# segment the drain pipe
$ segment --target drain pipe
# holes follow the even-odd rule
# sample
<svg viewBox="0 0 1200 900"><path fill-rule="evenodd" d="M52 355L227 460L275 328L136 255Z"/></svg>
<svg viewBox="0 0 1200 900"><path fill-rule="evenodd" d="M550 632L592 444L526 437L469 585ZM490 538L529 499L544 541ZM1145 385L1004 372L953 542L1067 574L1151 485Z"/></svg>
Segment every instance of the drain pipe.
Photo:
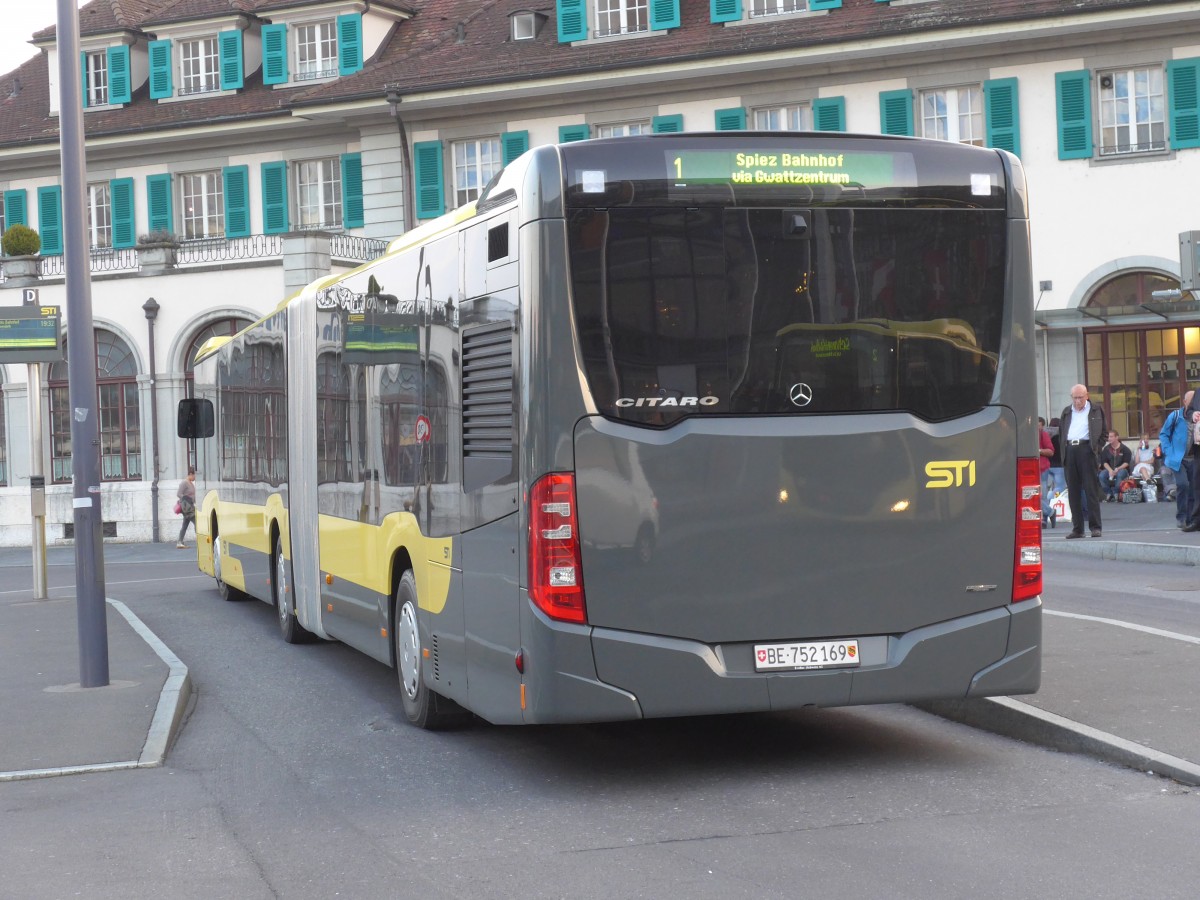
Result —
<svg viewBox="0 0 1200 900"><path fill-rule="evenodd" d="M158 499L159 489L159 447L155 350L155 330L154 325L160 306L151 296L142 307L148 322L148 337L150 384L151 424L153 469L151 486L152 504L152 541L157 544L160 540L159 503Z"/></svg>
<svg viewBox="0 0 1200 900"><path fill-rule="evenodd" d="M412 168L407 135L405 124L399 113L399 105L403 99L395 89L388 89L386 95L392 117L396 120L400 142L400 163L403 187L402 196L402 207L404 218L404 231L411 230L415 225L415 208L413 204L413 197L415 186L412 177Z"/></svg>

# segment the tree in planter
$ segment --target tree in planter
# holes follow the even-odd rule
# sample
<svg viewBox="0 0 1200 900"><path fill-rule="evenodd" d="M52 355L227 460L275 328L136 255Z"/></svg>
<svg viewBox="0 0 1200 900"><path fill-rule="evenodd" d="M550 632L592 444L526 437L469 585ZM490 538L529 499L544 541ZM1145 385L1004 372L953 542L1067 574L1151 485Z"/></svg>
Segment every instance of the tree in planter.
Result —
<svg viewBox="0 0 1200 900"><path fill-rule="evenodd" d="M5 257L37 256L40 252L41 244L40 237L36 231L22 223L14 223L5 230L0 240L0 247Z"/></svg>
<svg viewBox="0 0 1200 900"><path fill-rule="evenodd" d="M22 223L15 223L6 229L0 239L0 251L3 255L3 264L5 275L10 278L24 278L35 279L40 273L40 260L38 255L41 247L40 237L36 231Z"/></svg>

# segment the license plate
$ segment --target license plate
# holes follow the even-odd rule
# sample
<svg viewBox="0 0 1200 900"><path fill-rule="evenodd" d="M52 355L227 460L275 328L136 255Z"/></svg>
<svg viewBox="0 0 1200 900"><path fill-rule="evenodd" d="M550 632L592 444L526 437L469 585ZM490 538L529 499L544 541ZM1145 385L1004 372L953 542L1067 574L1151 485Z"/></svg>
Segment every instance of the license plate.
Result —
<svg viewBox="0 0 1200 900"><path fill-rule="evenodd" d="M856 667L860 665L858 640L844 640L754 645L755 671L818 669Z"/></svg>

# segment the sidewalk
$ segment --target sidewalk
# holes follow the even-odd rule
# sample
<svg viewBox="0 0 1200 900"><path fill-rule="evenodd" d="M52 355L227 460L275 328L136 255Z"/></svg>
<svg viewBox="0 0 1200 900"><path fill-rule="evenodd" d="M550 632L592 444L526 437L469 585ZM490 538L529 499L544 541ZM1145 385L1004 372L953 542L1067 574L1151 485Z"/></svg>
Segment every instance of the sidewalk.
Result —
<svg viewBox="0 0 1200 900"><path fill-rule="evenodd" d="M0 596L0 751L0 782L91 772L161 765L191 693L186 668L125 605L110 598L106 606L110 685L85 689L80 687L80 652L74 587L49 591L51 599L32 600L32 560L30 548L1 548L0 573L10 591ZM111 545L113 556L134 561L156 551L156 545ZM74 565L72 548L50 548L47 569Z"/></svg>
<svg viewBox="0 0 1200 900"><path fill-rule="evenodd" d="M187 703L190 687L186 667L120 602L110 598L107 609L111 685L80 690L76 605L73 599L32 600L30 589L0 595L0 782L81 772L161 765ZM1043 679L1040 693L1028 697L942 702L922 705L938 714L1013 737L1165 775L1187 784L1200 786L1200 635L1177 635L1116 622L1047 610L1044 619ZM1043 531L1045 565L1052 567L1056 555L1070 553L1125 560L1200 565L1200 532L1184 534L1174 526L1174 504L1104 504L1103 537L1066 541L1069 522ZM0 574L12 589L32 583L29 548L0 548ZM106 559L130 562L162 560L168 544L105 544ZM74 566L73 549L60 546L49 551L49 566Z"/></svg>

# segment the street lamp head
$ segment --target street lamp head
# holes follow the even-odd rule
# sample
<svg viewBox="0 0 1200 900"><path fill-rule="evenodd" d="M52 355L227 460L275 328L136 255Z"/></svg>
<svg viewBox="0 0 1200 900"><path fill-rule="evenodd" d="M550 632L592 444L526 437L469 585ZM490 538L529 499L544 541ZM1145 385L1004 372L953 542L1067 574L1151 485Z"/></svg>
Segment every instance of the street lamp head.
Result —
<svg viewBox="0 0 1200 900"><path fill-rule="evenodd" d="M142 306L147 319L153 321L156 317L159 310L160 306L154 298L150 297Z"/></svg>

